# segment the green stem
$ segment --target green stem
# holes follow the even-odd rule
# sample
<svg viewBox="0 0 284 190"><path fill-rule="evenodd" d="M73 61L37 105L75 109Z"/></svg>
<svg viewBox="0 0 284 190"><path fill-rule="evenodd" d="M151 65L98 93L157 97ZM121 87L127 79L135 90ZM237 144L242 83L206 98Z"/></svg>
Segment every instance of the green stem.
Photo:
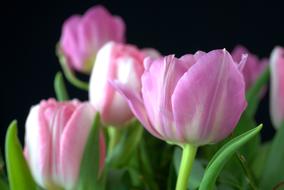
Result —
<svg viewBox="0 0 284 190"><path fill-rule="evenodd" d="M120 130L114 127L108 127L107 130L109 138L108 150L108 154L110 155L116 145L119 141L121 134L121 132L119 131Z"/></svg>
<svg viewBox="0 0 284 190"><path fill-rule="evenodd" d="M65 101L69 99L69 95L68 95L66 87L64 81L63 76L61 72L57 72L56 76L55 77L54 83L54 87L57 99L60 101Z"/></svg>
<svg viewBox="0 0 284 190"><path fill-rule="evenodd" d="M80 89L88 91L89 87L88 83L85 82L78 79L73 72L66 63L66 61L64 57L63 56L59 56L59 60L65 76L70 83L76 87Z"/></svg>
<svg viewBox="0 0 284 190"><path fill-rule="evenodd" d="M180 167L178 177L176 186L176 190L186 190L188 185L188 180L196 154L197 150L197 147L193 145L189 144L187 144L183 146L183 150Z"/></svg>
<svg viewBox="0 0 284 190"><path fill-rule="evenodd" d="M80 89L88 91L89 87L89 84L85 82L80 80L76 77L74 73L69 67L66 62L66 60L64 56L60 50L59 45L57 45L56 48L56 53L65 76L70 83L76 87Z"/></svg>

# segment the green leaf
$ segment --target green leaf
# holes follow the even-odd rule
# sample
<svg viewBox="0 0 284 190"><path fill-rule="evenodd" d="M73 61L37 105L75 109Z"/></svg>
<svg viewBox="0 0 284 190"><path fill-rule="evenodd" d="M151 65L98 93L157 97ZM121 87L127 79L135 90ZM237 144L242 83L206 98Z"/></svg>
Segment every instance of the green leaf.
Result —
<svg viewBox="0 0 284 190"><path fill-rule="evenodd" d="M8 128L6 135L5 149L6 163L8 175L9 182L11 190L34 190L36 189L36 185L32 177L29 169L25 159L23 155L23 152L19 141L17 135L17 122L13 121Z"/></svg>
<svg viewBox="0 0 284 190"><path fill-rule="evenodd" d="M177 178L176 172L174 164L174 163L173 161L170 165L169 173L167 181L167 190L170 190L175 189L175 186Z"/></svg>
<svg viewBox="0 0 284 190"><path fill-rule="evenodd" d="M256 110L260 99L261 91L263 88L268 82L270 76L270 72L269 67L268 65L267 67L259 77L252 87L250 87L250 88L246 94L247 99L248 103L248 105L247 109L246 109L250 116L254 116Z"/></svg>
<svg viewBox="0 0 284 190"><path fill-rule="evenodd" d="M0 178L0 190L9 190L9 186L8 185L4 180Z"/></svg>
<svg viewBox="0 0 284 190"><path fill-rule="evenodd" d="M131 184L130 180L129 178L125 179L126 173L129 172L125 169L110 169L108 172L107 182L106 185L106 189L109 190L114 190L112 189L120 190L124 190L128 188L129 184Z"/></svg>
<svg viewBox="0 0 284 190"><path fill-rule="evenodd" d="M240 183L238 179L236 177L232 171L228 171L224 170L226 171L223 170L220 174L218 178L218 182L219 184L217 189L219 190L220 186L220 184L223 188L226 187L230 187L234 189L242 190L244 188L242 188ZM239 168L238 169L239 171Z"/></svg>
<svg viewBox="0 0 284 190"><path fill-rule="evenodd" d="M143 134L143 128L137 120L133 120L128 126L123 129L121 129L121 135L119 141L116 145L111 153L107 159L107 162L111 164L114 167L118 167L116 168L122 167L128 164L134 153L137 149Z"/></svg>
<svg viewBox="0 0 284 190"><path fill-rule="evenodd" d="M205 154L205 158L210 159L221 147L232 139L256 127L257 126L255 122L252 117L251 118L246 110L242 115L232 135L227 138L219 143L202 147L200 148L204 156ZM260 134L258 134L251 140L247 143L247 145L240 148L240 152L247 158L250 163L254 157L255 159L255 155L259 145L260 145Z"/></svg>
<svg viewBox="0 0 284 190"><path fill-rule="evenodd" d="M256 178L256 179L260 179L261 176L264 170L264 163L266 163L269 151L271 146L271 142L266 142L260 146L255 154L256 155L253 161L252 162L252 169Z"/></svg>
<svg viewBox="0 0 284 190"><path fill-rule="evenodd" d="M259 125L259 126L235 138L230 141L223 146L213 157L209 163L206 169L199 189L202 190L210 190L214 188L216 180L225 164L238 149L245 144L256 135L261 131L262 125Z"/></svg>
<svg viewBox="0 0 284 190"><path fill-rule="evenodd" d="M241 154L244 155L250 164L255 157L257 151L260 144L260 135L259 133L253 137L246 145L247 146L242 146L240 149ZM233 133L233 137L236 137L256 127L257 126L254 120L250 117L248 112L246 110L242 115L240 120L236 128Z"/></svg>
<svg viewBox="0 0 284 190"><path fill-rule="evenodd" d="M284 171L283 167L284 157L284 147L283 149L284 141L284 122L279 129L277 131L273 139L266 163L263 163L264 167L261 180L260 187L264 190L271 189L279 183L284 181Z"/></svg>
<svg viewBox="0 0 284 190"><path fill-rule="evenodd" d="M57 99L60 101L64 101L69 99L69 98L66 88L64 81L63 76L61 72L57 72L56 76L55 77L54 83L54 87Z"/></svg>
<svg viewBox="0 0 284 190"><path fill-rule="evenodd" d="M152 165L150 161L149 153L146 148L145 139L145 138L144 134L142 138L141 138L137 153L138 154L139 166L141 173L140 175L144 175L142 176L144 180L144 181L149 188L149 189L154 190L158 190L159 188L155 179L155 175L156 176Z"/></svg>
<svg viewBox="0 0 284 190"><path fill-rule="evenodd" d="M96 114L96 116L87 141L82 159L80 167L79 178L77 182L77 187L74 189L81 190L94 190L92 189L100 190L104 189L104 173L100 175L99 169L100 170L99 164L100 160L100 144L99 142L100 124L101 126L99 114Z"/></svg>

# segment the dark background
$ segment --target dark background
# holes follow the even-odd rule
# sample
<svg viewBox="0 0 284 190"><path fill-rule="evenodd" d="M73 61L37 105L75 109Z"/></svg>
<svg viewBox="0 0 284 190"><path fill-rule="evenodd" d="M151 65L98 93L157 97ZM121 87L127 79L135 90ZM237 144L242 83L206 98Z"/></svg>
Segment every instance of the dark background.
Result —
<svg viewBox="0 0 284 190"><path fill-rule="evenodd" d="M55 45L60 37L62 22L74 13L82 14L90 7L97 4L103 4L114 14L120 15L125 21L127 26L127 41L140 47L154 47L164 54L170 54L174 53L179 56L183 54L200 50L207 51L218 48L225 48L231 51L236 44L243 44L252 52L262 57L268 57L274 45L284 45L284 26L283 5L278 1L230 1L185 1L129 0L125 1L113 0L90 1L76 0L60 0L56 1L9 1L9 4L1 5L2 10L1 23L1 67L0 72L1 90L0 137L1 149L3 149L4 137L7 126L14 119L18 120L20 137L23 141L25 120L31 106L38 103L41 99L45 99L54 96L53 87L54 74L60 69L55 53ZM265 123L264 134L264 140L270 139L274 132L270 125L267 102L268 96L266 95L264 100L261 104L261 108L257 115L257 121ZM78 97L82 100L86 99L87 95L68 86L73 97Z"/></svg>

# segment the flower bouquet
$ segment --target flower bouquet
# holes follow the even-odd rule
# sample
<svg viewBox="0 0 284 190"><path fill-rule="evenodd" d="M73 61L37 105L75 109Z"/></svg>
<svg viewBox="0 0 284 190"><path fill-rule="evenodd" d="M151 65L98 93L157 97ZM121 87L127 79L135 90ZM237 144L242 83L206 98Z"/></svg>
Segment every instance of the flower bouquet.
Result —
<svg viewBox="0 0 284 190"><path fill-rule="evenodd" d="M41 101L36 105L32 106L26 120L25 143L23 149L17 137L17 121L12 121L6 133L5 150L5 164L0 154L0 190L32 190L36 189L59 190L123 190L127 189L156 190L191 190L232 189L243 190L250 189L255 190L284 189L284 183L284 56L284 49L276 46L269 59L260 59L241 46L237 46L231 53L224 48L207 52L199 51L178 57L174 55L163 55L153 48L140 48L126 43L124 21L119 16L114 16L102 6L91 7L84 15L73 15L63 23L61 39L55 48L63 71L55 74L54 87L56 97ZM266 92L270 92L270 116L276 131L274 137L266 143L261 140L261 130L264 126L255 122L254 117L260 102ZM65 85L66 81L89 95L89 99L85 101L69 98L68 90ZM89 75L89 83L81 78L81 74ZM270 78L269 91L267 85Z"/></svg>

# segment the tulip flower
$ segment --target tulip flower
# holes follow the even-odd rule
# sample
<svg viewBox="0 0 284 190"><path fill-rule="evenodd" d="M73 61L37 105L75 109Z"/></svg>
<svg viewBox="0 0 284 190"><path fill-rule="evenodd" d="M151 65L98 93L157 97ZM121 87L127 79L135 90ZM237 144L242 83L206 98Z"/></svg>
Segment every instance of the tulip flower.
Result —
<svg viewBox="0 0 284 190"><path fill-rule="evenodd" d="M52 189L62 188L67 189L73 189L79 174L81 161L86 142L92 126L95 115L95 109L88 103L80 103L79 101L75 100L68 102L57 102L53 99L40 101L40 104L32 107L28 116L26 123L26 127L25 146L24 153L31 170L33 176L36 182L43 188ZM100 167L102 168L104 163L105 149L104 139L102 135L100 138Z"/></svg>
<svg viewBox="0 0 284 190"><path fill-rule="evenodd" d="M198 52L193 55L186 55L178 59L172 55L162 58L154 59L148 58L144 60L144 64L145 70L142 76L142 86L141 90L135 91L122 83L118 81L111 82L125 97L134 114L149 132L160 139L183 146L183 152L176 186L176 190L183 190L187 189L188 179L196 153L198 146L217 142L225 138L232 132L247 104L245 97L245 85L243 76L240 70L244 65L246 57L244 57L239 64L236 64L229 53L225 50L215 50L208 53Z"/></svg>
<svg viewBox="0 0 284 190"><path fill-rule="evenodd" d="M133 116L129 107L127 103L124 99L113 87L108 81L115 80L119 81L125 85L129 88L135 90L139 90L141 86L140 78L144 70L143 65L143 61L145 54L134 46L130 45L125 45L112 42L108 42L98 53L97 58L93 70L91 74L89 92L89 98L91 103L96 107L97 111L101 114L101 118L103 123L115 126L120 126L124 124L132 118Z"/></svg>
<svg viewBox="0 0 284 190"><path fill-rule="evenodd" d="M270 98L270 110L271 118L273 125L277 128L281 127L280 126L284 121L284 48L280 47L276 47L272 52L270 60L271 79Z"/></svg>
<svg viewBox="0 0 284 190"><path fill-rule="evenodd" d="M192 144L196 146L218 142L226 137L232 132L247 104L245 97L245 83L240 69L245 61L245 56L240 64L236 64L229 53L225 50L215 50L208 53L198 52L193 55L186 55L178 59L172 55L157 59L148 58L144 61L145 71L142 77L142 86L141 91L133 89L119 81L114 81L113 84L125 97L129 104L134 114L151 134L161 139L180 144Z"/></svg>
<svg viewBox="0 0 284 190"><path fill-rule="evenodd" d="M60 39L60 50L63 54L65 58L67 63L70 68L83 73L90 73L97 53L100 48L108 41L124 42L125 28L124 22L120 17L116 16L112 16L104 7L100 6L94 6L87 11L83 16L76 15L72 16L64 22L62 30L62 35Z"/></svg>
<svg viewBox="0 0 284 190"><path fill-rule="evenodd" d="M242 73L243 73L246 86L246 92L252 86L264 70L267 66L268 65L268 61L267 59L263 59L261 60L255 55L249 52L245 47L241 46L236 46L232 52L232 56L233 58L236 62L240 62L244 54L247 54L248 56L246 63L242 71Z"/></svg>

